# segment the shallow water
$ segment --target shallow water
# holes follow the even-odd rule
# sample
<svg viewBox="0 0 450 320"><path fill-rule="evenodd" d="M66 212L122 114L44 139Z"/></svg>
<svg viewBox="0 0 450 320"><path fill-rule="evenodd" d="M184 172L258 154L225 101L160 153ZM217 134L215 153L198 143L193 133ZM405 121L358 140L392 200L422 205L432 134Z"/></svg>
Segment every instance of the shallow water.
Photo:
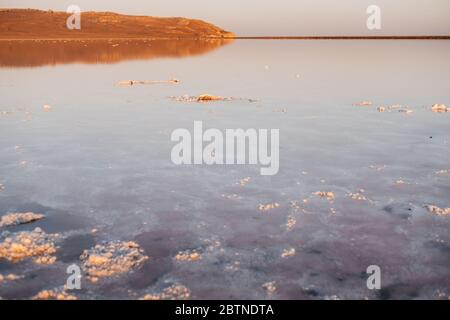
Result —
<svg viewBox="0 0 450 320"><path fill-rule="evenodd" d="M104 240L135 240L150 258L141 269L94 284L82 280L82 290L72 293L81 298L110 298L135 299L178 283L190 288L193 298L310 299L336 298L343 299L447 299L450 293L450 217L430 215L425 206L430 204L450 208L450 173L436 173L450 168L450 113L433 113L430 106L436 103L450 104L450 41L265 41L239 40L226 45L190 51L195 53L175 54L127 54L127 49L113 59L109 50L105 59L98 61L103 49L98 45L98 55L83 54L87 60L76 61L57 50L50 50L53 59L15 60L2 50L0 68L0 182L5 187L0 193L0 215L12 212L32 211L46 214L46 219L30 224L5 228L11 232L40 228L49 233L59 232L64 236L54 266L38 266L29 261L13 264L0 259L0 274L14 273L25 277L16 281L0 283L0 297L27 299L43 289L51 289L65 284L67 265L79 262L80 252ZM192 130L194 120L201 120L206 128L280 128L280 172L274 176L260 176L259 166L241 165L215 166L177 166L172 163L170 133L179 127ZM175 101L169 97L204 93L246 99L200 104ZM377 264L382 269L382 291L367 290L366 267ZM179 84L116 86L122 80L165 80L179 78ZM194 249L201 253L202 259L191 262L174 261L177 252ZM378 112L377 106L407 105L414 113ZM332 191L336 197L332 202L311 195L317 191ZM258 211L259 204L279 203L279 207L267 212ZM365 201L353 199L347 195L364 188ZM276 291L270 295L263 287L263 283L275 281ZM285 249L295 248L295 256L281 258ZM352 105L365 100L373 101L372 108ZM297 222L290 229L286 225L290 217ZM239 180L250 176L248 184L240 185ZM48 113L43 110L43 104L53 107Z"/></svg>

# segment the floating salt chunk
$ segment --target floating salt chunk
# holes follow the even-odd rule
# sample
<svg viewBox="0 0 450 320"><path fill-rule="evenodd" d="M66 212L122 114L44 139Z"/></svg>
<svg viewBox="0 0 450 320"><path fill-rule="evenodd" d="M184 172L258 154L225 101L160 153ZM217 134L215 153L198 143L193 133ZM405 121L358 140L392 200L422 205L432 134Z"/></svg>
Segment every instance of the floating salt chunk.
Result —
<svg viewBox="0 0 450 320"><path fill-rule="evenodd" d="M202 258L200 253L199 253L195 250L188 250L180 252L173 258L177 261L184 262L192 262L200 260Z"/></svg>
<svg viewBox="0 0 450 320"><path fill-rule="evenodd" d="M208 94L202 94L197 97L197 101L199 102L210 101L217 101L224 100L224 98L219 96L216 96Z"/></svg>
<svg viewBox="0 0 450 320"><path fill-rule="evenodd" d="M65 287L63 288L59 288L48 290L43 290L41 291L33 297L31 298L34 300L77 300L77 297L67 292Z"/></svg>
<svg viewBox="0 0 450 320"><path fill-rule="evenodd" d="M242 198L237 194L222 194L221 196L224 198L231 200L238 200Z"/></svg>
<svg viewBox="0 0 450 320"><path fill-rule="evenodd" d="M287 113L287 108L278 108L274 109L274 112L285 113Z"/></svg>
<svg viewBox="0 0 450 320"><path fill-rule="evenodd" d="M84 251L80 258L82 262L82 267L86 274L88 279L92 282L97 282L99 278L112 276L132 271L133 269L140 268L148 258L137 243L130 241L129 242L115 241L99 244L92 248Z"/></svg>
<svg viewBox="0 0 450 320"><path fill-rule="evenodd" d="M381 106L377 108L378 112L385 112L386 110L386 108L382 106Z"/></svg>
<svg viewBox="0 0 450 320"><path fill-rule="evenodd" d="M273 209L278 208L280 205L277 203L271 203L269 204L260 204L258 208L261 211L265 211L263 212L269 211Z"/></svg>
<svg viewBox="0 0 450 320"><path fill-rule="evenodd" d="M291 231L295 226L297 222L297 220L292 216L288 216L286 226L285 224L286 228L287 231Z"/></svg>
<svg viewBox="0 0 450 320"><path fill-rule="evenodd" d="M14 114L14 112L12 111L0 111L0 116L9 116Z"/></svg>
<svg viewBox="0 0 450 320"><path fill-rule="evenodd" d="M149 84L161 84L168 83L175 84L181 82L177 79L171 79L167 80L129 80L121 81L117 84L120 86L130 86L140 84L144 85Z"/></svg>
<svg viewBox="0 0 450 320"><path fill-rule="evenodd" d="M448 170L440 170L435 173L438 175L450 174L450 169Z"/></svg>
<svg viewBox="0 0 450 320"><path fill-rule="evenodd" d="M437 206L433 205L427 205L426 207L431 214L439 216L445 216L450 215L450 208L441 208Z"/></svg>
<svg viewBox="0 0 450 320"><path fill-rule="evenodd" d="M439 113L450 112L450 108L448 108L443 104L434 104L431 109L434 112Z"/></svg>
<svg viewBox="0 0 450 320"><path fill-rule="evenodd" d="M4 185L0 183L0 192L4 191L5 189Z"/></svg>
<svg viewBox="0 0 450 320"><path fill-rule="evenodd" d="M184 96L173 97L171 98L179 102L199 102L199 96L195 96L183 95Z"/></svg>
<svg viewBox="0 0 450 320"><path fill-rule="evenodd" d="M353 106L371 106L374 104L370 101L363 101L355 103L354 102Z"/></svg>
<svg viewBox="0 0 450 320"><path fill-rule="evenodd" d="M399 109L398 112L409 114L413 113L413 110L405 108L401 109Z"/></svg>
<svg viewBox="0 0 450 320"><path fill-rule="evenodd" d="M336 295L327 296L329 295L325 296L324 295L324 300L331 300L335 301L338 300L342 300Z"/></svg>
<svg viewBox="0 0 450 320"><path fill-rule="evenodd" d="M332 201L336 198L335 197L333 192L329 192L317 191L318 192L314 192L313 194L319 197L323 198L327 198L328 201Z"/></svg>
<svg viewBox="0 0 450 320"><path fill-rule="evenodd" d="M256 102L258 100L246 98L226 97L216 96L208 94L201 94L203 95L195 96L191 96L187 95L171 97L171 99L172 99L179 102L190 102L205 103L209 102L226 101L237 101L235 100L247 101L250 103Z"/></svg>
<svg viewBox="0 0 450 320"><path fill-rule="evenodd" d="M282 258L287 258L295 256L296 253L296 249L294 248L288 248L290 249L285 249L281 255Z"/></svg>
<svg viewBox="0 0 450 320"><path fill-rule="evenodd" d="M239 182L240 186L244 186L248 184L249 183L251 179L250 177L245 177L247 178L240 179Z"/></svg>
<svg viewBox="0 0 450 320"><path fill-rule="evenodd" d="M376 170L377 171L381 171L385 169L386 167L386 165L370 165L369 168L372 169Z"/></svg>
<svg viewBox="0 0 450 320"><path fill-rule="evenodd" d="M180 284L175 284L165 289L164 289L162 293L154 294L148 294L144 296L141 300L186 300L190 299L191 295L191 291L186 287Z"/></svg>
<svg viewBox="0 0 450 320"><path fill-rule="evenodd" d="M238 261L234 261L234 262L225 266L225 271L232 272L236 272L240 270L239 265L240 267L240 262Z"/></svg>
<svg viewBox="0 0 450 320"><path fill-rule="evenodd" d="M43 111L46 112L48 112L52 110L52 107L49 105L44 105L43 107Z"/></svg>
<svg viewBox="0 0 450 320"><path fill-rule="evenodd" d="M262 285L262 286L266 291L269 295L271 295L275 293L277 289L275 280L270 282L267 282Z"/></svg>
<svg viewBox="0 0 450 320"><path fill-rule="evenodd" d="M12 274L4 275L0 274L0 284L3 280L3 282L10 281L14 281L24 278L23 276L18 276L14 274Z"/></svg>
<svg viewBox="0 0 450 320"><path fill-rule="evenodd" d="M348 193L348 195L351 199L356 200L363 201L367 200L366 196L364 194L365 190L364 189L360 189L358 192L352 193Z"/></svg>
<svg viewBox="0 0 450 320"><path fill-rule="evenodd" d="M44 214L38 214L31 212L27 212L25 213L11 213L1 217L0 220L0 227L4 227L9 226L24 224L33 222L44 218Z"/></svg>
<svg viewBox="0 0 450 320"><path fill-rule="evenodd" d="M297 211L301 209L299 202L300 201L294 200L292 201L290 201L290 207L295 211Z"/></svg>
<svg viewBox="0 0 450 320"><path fill-rule="evenodd" d="M20 166L24 167L27 166L28 162L24 160L19 163L20 165Z"/></svg>
<svg viewBox="0 0 450 320"><path fill-rule="evenodd" d="M59 234L47 234L37 227L34 231L26 231L15 233L11 235L2 235L3 242L0 243L0 258L3 258L14 263L19 262L27 258L34 258L34 262L40 264L53 264L56 260L55 254L57 250L57 248L54 242L59 238Z"/></svg>

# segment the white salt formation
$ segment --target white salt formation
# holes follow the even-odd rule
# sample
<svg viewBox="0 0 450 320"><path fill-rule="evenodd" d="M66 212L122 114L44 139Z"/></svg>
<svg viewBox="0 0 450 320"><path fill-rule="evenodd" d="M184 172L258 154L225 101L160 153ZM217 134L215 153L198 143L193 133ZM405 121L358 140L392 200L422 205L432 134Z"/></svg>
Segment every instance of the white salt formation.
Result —
<svg viewBox="0 0 450 320"><path fill-rule="evenodd" d="M450 112L450 108L448 108L443 104L434 104L431 109L434 112L439 113Z"/></svg>
<svg viewBox="0 0 450 320"><path fill-rule="evenodd" d="M274 209L279 207L280 206L279 203L271 203L269 204L260 204L258 208L261 211L266 212Z"/></svg>
<svg viewBox="0 0 450 320"><path fill-rule="evenodd" d="M129 272L143 265L148 258L137 243L130 241L128 242L114 241L108 243L100 244L88 250L84 251L80 258L82 262L82 267L86 274L88 279L93 282L97 282L99 278L111 276Z"/></svg>
<svg viewBox="0 0 450 320"><path fill-rule="evenodd" d="M77 300L77 297L66 292L66 288L55 288L57 289L47 290L43 290L41 291L31 299L35 300Z"/></svg>
<svg viewBox="0 0 450 320"><path fill-rule="evenodd" d="M6 232L2 234L2 241L0 244L0 259L5 259L12 262L19 262L28 258L34 258L34 262L40 264L53 264L56 260L55 254L57 250L57 248L54 242L59 236L58 234L47 234L39 228L37 228L33 231L26 231L20 232L10 235Z"/></svg>
<svg viewBox="0 0 450 320"><path fill-rule="evenodd" d="M319 191L312 193L317 196L322 198L326 198L328 201L332 201L336 198L335 197L333 192L328 192Z"/></svg>
<svg viewBox="0 0 450 320"><path fill-rule="evenodd" d="M190 262L197 261L201 259L201 255L195 250L187 250L185 251L180 252L175 256L175 260L177 261L186 262Z"/></svg>
<svg viewBox="0 0 450 320"><path fill-rule="evenodd" d="M44 218L44 214L38 214L31 212L27 212L25 213L13 213L5 215L6 216L1 217L0 222L0 227L4 227L9 226L24 224L33 222Z"/></svg>
<svg viewBox="0 0 450 320"><path fill-rule="evenodd" d="M450 215L450 208L441 208L437 206L431 205L427 205L426 207L430 213L439 216L445 216Z"/></svg>
<svg viewBox="0 0 450 320"><path fill-rule="evenodd" d="M148 294L143 297L142 300L188 300L191 296L191 291L183 285L177 284L164 289L162 293L156 294Z"/></svg>

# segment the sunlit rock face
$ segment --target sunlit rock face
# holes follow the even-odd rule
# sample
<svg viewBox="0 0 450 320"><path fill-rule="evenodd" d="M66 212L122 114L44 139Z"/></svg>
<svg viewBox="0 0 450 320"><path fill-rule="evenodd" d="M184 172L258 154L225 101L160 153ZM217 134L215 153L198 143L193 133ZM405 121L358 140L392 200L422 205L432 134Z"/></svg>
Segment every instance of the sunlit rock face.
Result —
<svg viewBox="0 0 450 320"><path fill-rule="evenodd" d="M131 16L105 12L82 12L82 24L80 29L71 30L66 27L66 22L70 15L64 12L45 11L26 9L9 9L0 11L0 19L2 23L0 27L0 39L59 39L64 38L79 39L94 38L98 39L119 38L180 38L233 37L234 34L204 21L184 18L162 18L143 16Z"/></svg>

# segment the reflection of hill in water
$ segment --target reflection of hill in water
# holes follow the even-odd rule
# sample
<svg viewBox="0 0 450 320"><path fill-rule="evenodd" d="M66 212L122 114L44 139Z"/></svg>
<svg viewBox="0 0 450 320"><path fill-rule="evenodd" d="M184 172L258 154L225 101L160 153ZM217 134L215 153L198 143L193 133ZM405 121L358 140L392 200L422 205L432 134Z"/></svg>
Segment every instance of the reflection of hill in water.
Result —
<svg viewBox="0 0 450 320"><path fill-rule="evenodd" d="M59 40L22 40L0 41L0 67L29 67L73 63L85 63L89 64L106 63L114 63L127 60L141 60L168 57L185 57L204 54L208 52L216 49L232 41L223 39L210 39L206 40L71 40L67 41Z"/></svg>

